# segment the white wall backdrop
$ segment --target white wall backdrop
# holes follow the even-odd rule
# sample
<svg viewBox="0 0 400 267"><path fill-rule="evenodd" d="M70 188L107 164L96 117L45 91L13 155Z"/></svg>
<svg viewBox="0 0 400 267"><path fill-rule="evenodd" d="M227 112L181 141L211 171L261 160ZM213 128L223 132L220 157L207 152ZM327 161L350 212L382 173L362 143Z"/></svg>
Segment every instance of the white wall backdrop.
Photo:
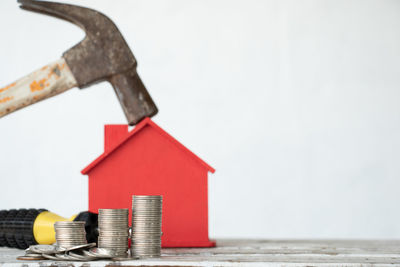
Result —
<svg viewBox="0 0 400 267"><path fill-rule="evenodd" d="M131 47L139 63L138 71L161 111L153 120L218 170L209 180L210 236L215 237L311 238L400 238L399 192L400 188L400 1L340 0L265 1L247 0L193 1L181 0L87 1L69 0L68 3L79 4L100 10L114 20ZM83 90L75 89L0 119L0 209L42 207L67 216L87 208L87 178L79 171L102 152L104 124L126 122L112 87L105 82ZM61 20L20 10L16 1L7 0L0 2L0 86L5 85L56 59L85 35L79 28Z"/></svg>

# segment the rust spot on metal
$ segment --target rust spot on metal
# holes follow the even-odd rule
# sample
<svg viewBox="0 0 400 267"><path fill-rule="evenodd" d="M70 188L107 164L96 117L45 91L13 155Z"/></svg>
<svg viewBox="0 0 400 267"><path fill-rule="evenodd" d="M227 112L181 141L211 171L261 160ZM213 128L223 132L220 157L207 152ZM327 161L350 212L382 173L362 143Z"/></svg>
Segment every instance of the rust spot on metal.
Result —
<svg viewBox="0 0 400 267"><path fill-rule="evenodd" d="M6 96L8 97L5 97L1 99L0 100L0 104L3 103L5 103L13 99L15 97L11 96Z"/></svg>
<svg viewBox="0 0 400 267"><path fill-rule="evenodd" d="M13 83L5 87L1 88L0 89L0 93L1 93L11 88L16 85L16 82Z"/></svg>
<svg viewBox="0 0 400 267"><path fill-rule="evenodd" d="M37 80L33 81L30 85L30 88L31 92L41 91L42 90L47 86L50 84L47 83L47 79L41 79L43 80L35 81Z"/></svg>

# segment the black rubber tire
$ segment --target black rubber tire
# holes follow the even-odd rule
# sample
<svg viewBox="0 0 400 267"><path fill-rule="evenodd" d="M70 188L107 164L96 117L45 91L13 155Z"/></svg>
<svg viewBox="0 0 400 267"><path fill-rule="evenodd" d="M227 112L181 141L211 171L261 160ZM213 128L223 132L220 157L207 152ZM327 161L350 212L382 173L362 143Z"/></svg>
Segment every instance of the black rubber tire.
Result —
<svg viewBox="0 0 400 267"><path fill-rule="evenodd" d="M0 211L0 246L6 246L16 248L25 249L32 245L37 244L33 232L33 228L36 217L42 212L46 210L42 209L12 209L10 210L4 210Z"/></svg>

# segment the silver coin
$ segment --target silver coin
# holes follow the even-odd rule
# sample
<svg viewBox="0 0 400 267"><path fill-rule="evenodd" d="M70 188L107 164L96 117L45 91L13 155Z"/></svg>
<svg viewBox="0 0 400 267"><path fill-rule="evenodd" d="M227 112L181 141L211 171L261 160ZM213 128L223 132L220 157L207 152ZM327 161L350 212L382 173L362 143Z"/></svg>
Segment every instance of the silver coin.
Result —
<svg viewBox="0 0 400 267"><path fill-rule="evenodd" d="M134 209L132 213L132 217L138 216L142 214L157 215L161 214L162 212L162 210L160 209L155 210L147 208L143 208L145 209Z"/></svg>
<svg viewBox="0 0 400 267"><path fill-rule="evenodd" d="M132 247L136 247L141 244L145 245L146 244L161 244L161 240L159 239L149 239L151 238L147 239L143 238L141 239L132 239L132 243L134 246Z"/></svg>
<svg viewBox="0 0 400 267"><path fill-rule="evenodd" d="M144 211L161 212L162 210L162 205L161 203L157 205L146 205L140 204L142 205L136 205L132 207L132 211L133 215L136 211Z"/></svg>
<svg viewBox="0 0 400 267"><path fill-rule="evenodd" d="M103 243L99 243L99 246L97 247L102 248L119 247L124 248L128 247L128 242L124 243L108 242L109 243L101 242Z"/></svg>
<svg viewBox="0 0 400 267"><path fill-rule="evenodd" d="M148 216L144 216L140 217L136 217L132 219L132 223L133 225L139 223L148 223L161 224L162 222L161 216L152 217Z"/></svg>
<svg viewBox="0 0 400 267"><path fill-rule="evenodd" d="M140 201L136 201L134 205L132 207L133 210L138 209L146 208L151 209L161 209L162 207L162 203L160 202L152 202L154 203L148 202L144 202L140 203Z"/></svg>
<svg viewBox="0 0 400 267"><path fill-rule="evenodd" d="M130 237L130 235L128 234L104 234L97 236L102 239L108 239L113 238L122 239L126 239Z"/></svg>
<svg viewBox="0 0 400 267"><path fill-rule="evenodd" d="M142 210L148 211L146 210L155 211L161 211L162 209L162 203L152 204L136 203L136 205L133 205L132 208L132 212L139 210L144 211Z"/></svg>
<svg viewBox="0 0 400 267"><path fill-rule="evenodd" d="M58 245L56 246L56 250L57 252L55 253L59 253L67 251L65 250L67 249Z"/></svg>
<svg viewBox="0 0 400 267"><path fill-rule="evenodd" d="M118 226L118 224L123 226L123 225L128 223L129 220L127 216L126 218L102 218L98 220L99 224L104 223L102 224L106 224L112 222L116 223Z"/></svg>
<svg viewBox="0 0 400 267"><path fill-rule="evenodd" d="M125 216L129 215L129 210L127 209L125 210L99 210L99 216Z"/></svg>
<svg viewBox="0 0 400 267"><path fill-rule="evenodd" d="M129 218L129 214L127 213L125 214L99 214L98 220L99 219L103 219L101 220L113 218L114 219L127 220L125 219Z"/></svg>
<svg viewBox="0 0 400 267"><path fill-rule="evenodd" d="M160 229L147 229L143 228L145 229L134 229L134 231L132 231L132 235L139 234L146 235L144 234L151 235L161 235L162 233Z"/></svg>
<svg viewBox="0 0 400 267"><path fill-rule="evenodd" d="M132 235L135 234L156 234L161 235L163 233L160 229L145 227L134 227L133 232L132 230Z"/></svg>
<svg viewBox="0 0 400 267"><path fill-rule="evenodd" d="M142 205L144 204L136 205L132 206L132 213L135 213L137 211L144 211L161 212L162 210L162 203L155 205Z"/></svg>
<svg viewBox="0 0 400 267"><path fill-rule="evenodd" d="M133 243L133 246L131 246L131 249L135 250L136 249L148 249L152 248L156 249L156 248L160 249L161 247L161 243L153 243L149 242L145 243L141 242L142 243Z"/></svg>
<svg viewBox="0 0 400 267"><path fill-rule="evenodd" d="M138 221L148 221L161 223L162 221L162 214L154 216L146 215L137 215L132 218L132 220L133 222Z"/></svg>
<svg viewBox="0 0 400 267"><path fill-rule="evenodd" d="M141 211L137 211L139 212L135 212L132 216L133 219L138 218L148 218L146 217L151 218L160 218L162 213L160 212Z"/></svg>
<svg viewBox="0 0 400 267"><path fill-rule="evenodd" d="M157 212L140 212L132 214L132 218L133 220L138 219L138 220L142 219L147 219L158 220L162 218L161 213Z"/></svg>
<svg viewBox="0 0 400 267"><path fill-rule="evenodd" d="M131 236L131 239L134 240L145 240L149 239L154 240L161 240L161 236L159 233L158 235L152 234L135 234Z"/></svg>
<svg viewBox="0 0 400 267"><path fill-rule="evenodd" d="M54 260L61 260L54 255L50 254L49 254L42 254L43 257L47 259Z"/></svg>
<svg viewBox="0 0 400 267"><path fill-rule="evenodd" d="M132 214L133 216L138 213L145 213L143 212L152 213L161 213L162 211L162 206L158 207L150 207L143 206L139 207L133 207L132 210Z"/></svg>
<svg viewBox="0 0 400 267"><path fill-rule="evenodd" d="M101 213L124 213L129 212L129 209L123 208L121 209L100 209L98 210L100 214Z"/></svg>
<svg viewBox="0 0 400 267"><path fill-rule="evenodd" d="M94 255L99 258L111 258L113 257L113 253L112 250L101 248L92 248L88 251L93 255Z"/></svg>
<svg viewBox="0 0 400 267"><path fill-rule="evenodd" d="M99 217L98 222L101 222L106 223L111 221L122 224L123 223L127 223L129 219L128 220L128 216L124 217L126 218L117 218L113 217L107 218L100 218Z"/></svg>
<svg viewBox="0 0 400 267"><path fill-rule="evenodd" d="M151 199L161 200L162 199L162 195L133 195L132 198L133 199L139 200L140 199L150 200Z"/></svg>
<svg viewBox="0 0 400 267"><path fill-rule="evenodd" d="M137 209L161 209L162 207L162 202L156 202L158 201L150 202L147 201L143 202L137 201L132 205L132 209L133 211Z"/></svg>
<svg viewBox="0 0 400 267"><path fill-rule="evenodd" d="M99 236L98 239L99 242L117 242L115 243L122 242L127 242L128 238L128 236L123 237L119 236L115 236L114 238L114 236L110 237Z"/></svg>
<svg viewBox="0 0 400 267"><path fill-rule="evenodd" d="M114 222L120 224L128 223L129 219L128 220L128 216L124 217L126 218L117 218L113 217L107 218L99 218L98 221L99 223L103 223Z"/></svg>
<svg viewBox="0 0 400 267"><path fill-rule="evenodd" d="M42 256L42 254L41 254L31 252L25 253L24 257L25 256L35 258L41 258Z"/></svg>
<svg viewBox="0 0 400 267"><path fill-rule="evenodd" d="M128 251L128 247L124 247L112 246L106 246L104 247L98 247L101 249L107 249L115 252L116 253L126 253Z"/></svg>
<svg viewBox="0 0 400 267"><path fill-rule="evenodd" d="M136 226L134 230L133 232L132 230L132 234L138 233L141 234L141 233L144 234L148 233L151 234L161 234L162 232L160 228L151 227L153 228L142 226Z"/></svg>
<svg viewBox="0 0 400 267"><path fill-rule="evenodd" d="M108 238L100 237L99 236L98 241L99 244L104 243L118 243L116 244L123 243L128 243L128 237L123 238L125 239Z"/></svg>
<svg viewBox="0 0 400 267"><path fill-rule="evenodd" d="M97 257L93 256L89 256L83 253L83 251L76 250L78 251L69 251L68 254L70 256L81 260L88 261L97 259Z"/></svg>
<svg viewBox="0 0 400 267"><path fill-rule="evenodd" d="M128 247L128 242L119 243L115 242L101 242L98 247L102 248L105 247Z"/></svg>
<svg viewBox="0 0 400 267"><path fill-rule="evenodd" d="M100 213L99 216L100 219L105 218L119 218L123 219L128 218L129 214L130 213L107 213L109 214L105 213Z"/></svg>
<svg viewBox="0 0 400 267"><path fill-rule="evenodd" d="M132 236L134 234L154 234L161 235L163 232L162 233L161 229L146 227L139 226L135 226L132 232Z"/></svg>
<svg viewBox="0 0 400 267"><path fill-rule="evenodd" d="M128 228L128 221L121 223L119 223L113 220L109 220L111 221L105 222L98 221L99 227L100 229L105 228L109 229L110 228L124 229Z"/></svg>
<svg viewBox="0 0 400 267"><path fill-rule="evenodd" d="M118 225L124 226L124 224L127 224L129 220L128 219L128 218L121 219L115 218L103 218L98 220L99 224L106 224L112 222L116 223Z"/></svg>
<svg viewBox="0 0 400 267"><path fill-rule="evenodd" d="M99 230L99 235L125 235L129 234L129 231L127 230L120 231L112 230Z"/></svg>
<svg viewBox="0 0 400 267"><path fill-rule="evenodd" d="M90 250L83 249L82 251L83 255L90 257L97 258L95 259L99 258L94 254L91 252L90 251Z"/></svg>
<svg viewBox="0 0 400 267"><path fill-rule="evenodd" d="M160 249L161 247L161 243L135 243L133 247L133 250L140 249L138 250L145 249L156 249L156 248Z"/></svg>
<svg viewBox="0 0 400 267"><path fill-rule="evenodd" d="M110 222L109 225L99 222L99 231L108 231L106 230L113 231L125 231L129 229L128 225L127 224L122 226L115 225L114 223Z"/></svg>
<svg viewBox="0 0 400 267"><path fill-rule="evenodd" d="M124 224L128 223L128 219L127 218L123 220L121 218L121 220L114 218L109 218L111 219L106 219L98 220L99 224L105 224L110 223L112 222L118 224L116 225L121 224L119 225L124 226Z"/></svg>
<svg viewBox="0 0 400 267"><path fill-rule="evenodd" d="M143 221L145 222L148 221L161 223L162 221L162 216L161 214L156 216L144 215L141 216L137 215L132 218L132 219L133 222L140 221L138 222Z"/></svg>
<svg viewBox="0 0 400 267"><path fill-rule="evenodd" d="M29 247L29 251L31 251L35 253L42 254L53 254L57 252L56 247L57 246L51 245L33 245Z"/></svg>
<svg viewBox="0 0 400 267"><path fill-rule="evenodd" d="M143 251L141 252L157 251L161 251L161 244L155 245L150 245L136 244L134 248L131 248L131 251L134 252Z"/></svg>
<svg viewBox="0 0 400 267"><path fill-rule="evenodd" d="M132 239L132 242L138 243L143 242L151 241L155 242L153 241L161 242L161 237L159 236L134 236L130 239Z"/></svg>
<svg viewBox="0 0 400 267"><path fill-rule="evenodd" d="M133 220L138 219L147 219L158 220L162 218L162 217L161 213L142 212L134 214L132 218Z"/></svg>
<svg viewBox="0 0 400 267"><path fill-rule="evenodd" d="M98 247L100 248L113 249L124 250L128 249L128 245L124 245L110 244L106 245L108 244L104 244L101 246Z"/></svg>
<svg viewBox="0 0 400 267"><path fill-rule="evenodd" d="M98 221L99 228L112 228L123 229L128 228L128 221L120 223L114 220L110 220L106 222Z"/></svg>
<svg viewBox="0 0 400 267"><path fill-rule="evenodd" d="M56 256L59 260L63 260L66 261L70 260L68 256L66 254L60 253L59 254L55 254L55 258Z"/></svg>
<svg viewBox="0 0 400 267"><path fill-rule="evenodd" d="M124 246L112 245L105 245L98 248L107 249L113 250L122 251L124 252L128 250L128 246Z"/></svg>
<svg viewBox="0 0 400 267"><path fill-rule="evenodd" d="M83 244L71 247L66 249L66 251L76 250L79 249L88 248L92 248L96 246L96 243L86 243L88 244Z"/></svg>

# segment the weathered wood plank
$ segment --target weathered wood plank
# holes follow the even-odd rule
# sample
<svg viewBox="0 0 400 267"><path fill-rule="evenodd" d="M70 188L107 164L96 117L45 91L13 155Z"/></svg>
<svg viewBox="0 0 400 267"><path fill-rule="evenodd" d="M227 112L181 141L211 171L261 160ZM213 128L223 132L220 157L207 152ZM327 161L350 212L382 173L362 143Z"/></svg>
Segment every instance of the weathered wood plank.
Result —
<svg viewBox="0 0 400 267"><path fill-rule="evenodd" d="M30 267L71 266L93 267L116 266L218 266L282 266L297 267L321 266L325 267L332 266L371 266L400 266L400 240L362 240L244 240L218 240L216 248L202 248L164 249L161 258L157 259L136 260L119 262L97 261L84 263L80 262L55 262L51 261L31 262L22 262L15 259L19 255L23 255L25 251L5 248L0 248L0 266L9 267L19 266Z"/></svg>

